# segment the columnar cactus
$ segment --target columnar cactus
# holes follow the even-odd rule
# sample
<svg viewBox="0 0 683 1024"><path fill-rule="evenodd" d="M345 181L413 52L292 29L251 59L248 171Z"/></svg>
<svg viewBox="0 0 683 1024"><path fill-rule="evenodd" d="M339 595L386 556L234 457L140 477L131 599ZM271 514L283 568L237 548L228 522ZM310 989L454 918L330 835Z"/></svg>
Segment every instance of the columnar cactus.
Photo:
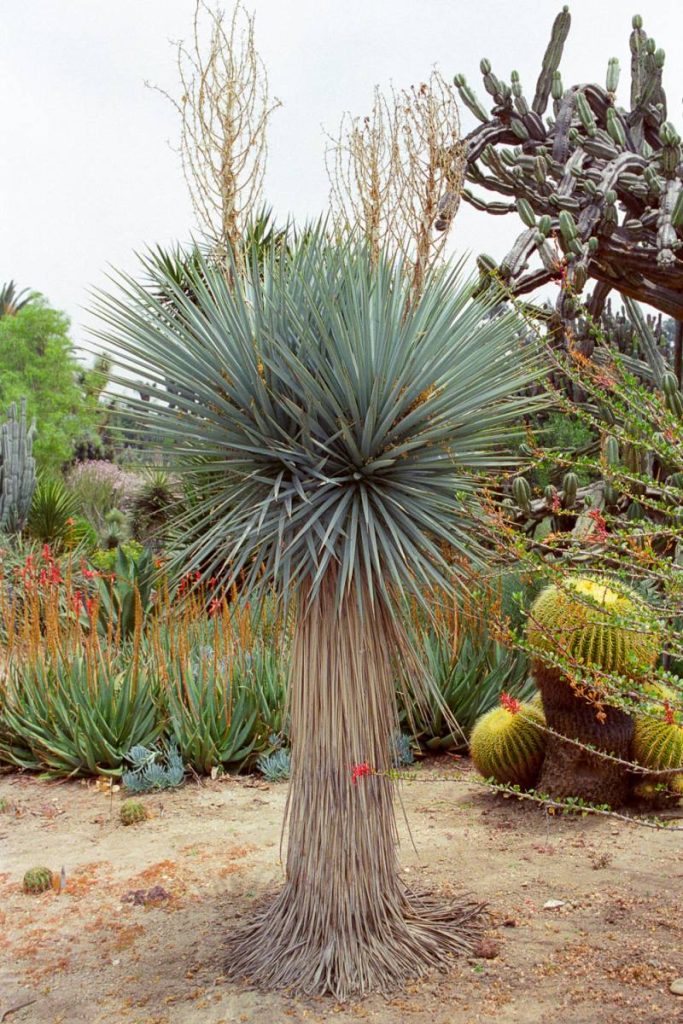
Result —
<svg viewBox="0 0 683 1024"><path fill-rule="evenodd" d="M543 712L537 703L521 703L503 694L501 705L480 717L474 727L470 741L470 752L476 768L484 778L493 778L497 783L517 785L524 789L534 786L539 776L546 746L546 735L539 727L545 724Z"/></svg>
<svg viewBox="0 0 683 1024"><path fill-rule="evenodd" d="M479 260L483 279L501 278L516 295L525 294L552 280L564 283L558 302L560 321L576 320L582 292L589 278L597 282L589 306L593 318L599 316L612 289L683 321L683 169L680 132L667 120L667 106L661 78L665 55L645 33L640 16L633 17L631 38L631 97L628 111L615 103L620 64L615 57L609 61L605 85L589 84L565 87L558 67L571 21L567 6L556 18L531 106L526 100L518 74L513 71L509 85L496 77L488 60L481 60L482 84L493 100L490 115L461 74L454 79L463 102L481 123L466 137L467 183L504 198L490 203L467 187L462 197L477 209L496 214L518 213L524 226L508 255L498 265L488 256ZM592 347L591 334L573 323L573 341ZM683 325L679 325L676 373L680 382ZM552 97L552 116L543 116Z"/></svg>
<svg viewBox="0 0 683 1024"><path fill-rule="evenodd" d="M22 398L18 417L16 404L12 403L9 408L7 420L0 429L0 531L15 533L23 528L29 513L36 482L35 460L32 453L32 446L35 433L35 421L27 429L26 418L26 400Z"/></svg>

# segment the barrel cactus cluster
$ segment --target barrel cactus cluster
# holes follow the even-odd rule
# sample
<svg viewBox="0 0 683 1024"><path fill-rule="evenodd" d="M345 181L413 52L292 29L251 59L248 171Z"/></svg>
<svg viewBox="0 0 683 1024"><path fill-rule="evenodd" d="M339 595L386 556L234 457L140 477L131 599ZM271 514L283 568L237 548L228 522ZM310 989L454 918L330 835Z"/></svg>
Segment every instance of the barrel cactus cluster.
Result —
<svg viewBox="0 0 683 1024"><path fill-rule="evenodd" d="M472 732L470 751L479 773L501 784L532 788L555 799L580 798L588 802L618 807L633 798L660 802L683 797L683 714L676 709L679 696L663 685L638 682L648 678L659 656L662 642L661 627L648 607L635 592L614 580L594 576L571 576L542 590L530 609L526 637L533 656L533 669L541 700L523 704L503 695L501 706L481 717ZM623 695L633 702L633 693L639 694L635 707L618 699Z"/></svg>

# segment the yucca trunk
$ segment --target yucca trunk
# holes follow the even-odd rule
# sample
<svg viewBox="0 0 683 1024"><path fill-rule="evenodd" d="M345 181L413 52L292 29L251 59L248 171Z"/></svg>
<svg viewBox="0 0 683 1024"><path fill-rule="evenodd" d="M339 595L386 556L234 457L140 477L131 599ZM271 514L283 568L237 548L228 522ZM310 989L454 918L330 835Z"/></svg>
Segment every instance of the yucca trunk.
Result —
<svg viewBox="0 0 683 1024"><path fill-rule="evenodd" d="M288 843L285 888L231 944L227 970L232 977L246 976L265 988L287 988L309 994L331 993L339 1000L370 991L390 991L400 983L446 961L449 955L469 949L479 908L471 903L445 908L407 891L399 878L391 767L391 740L398 723L391 662L393 620L387 607L376 599L373 608L365 594L362 613L353 590L339 603L334 572L329 572L311 602L305 589L301 596L301 614L294 642L290 684L292 772L288 805ZM369 775L357 767L368 765Z"/></svg>

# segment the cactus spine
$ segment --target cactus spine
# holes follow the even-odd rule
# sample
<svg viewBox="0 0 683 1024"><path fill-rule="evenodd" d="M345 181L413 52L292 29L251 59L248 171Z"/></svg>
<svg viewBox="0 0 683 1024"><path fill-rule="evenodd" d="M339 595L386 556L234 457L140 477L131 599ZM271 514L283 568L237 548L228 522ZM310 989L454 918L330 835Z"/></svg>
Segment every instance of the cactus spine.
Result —
<svg viewBox="0 0 683 1024"><path fill-rule="evenodd" d="M26 400L22 398L18 417L16 402L10 405L7 419L0 430L0 531L15 533L22 529L27 519L36 482L35 462L32 452L33 441L35 434L35 421L27 429L26 418Z"/></svg>

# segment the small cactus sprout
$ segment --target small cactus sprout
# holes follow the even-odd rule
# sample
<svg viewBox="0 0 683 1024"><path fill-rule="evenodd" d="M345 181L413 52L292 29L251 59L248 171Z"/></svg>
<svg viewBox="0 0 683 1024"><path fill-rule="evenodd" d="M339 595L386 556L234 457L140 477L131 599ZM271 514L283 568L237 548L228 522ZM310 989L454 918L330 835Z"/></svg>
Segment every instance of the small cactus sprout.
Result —
<svg viewBox="0 0 683 1024"><path fill-rule="evenodd" d="M126 826L139 823L147 819L148 815L144 804L139 801L128 799L121 804L120 811L120 819L123 825Z"/></svg>
<svg viewBox="0 0 683 1024"><path fill-rule="evenodd" d="M584 665L591 664L609 673L632 676L652 668L660 650L660 629L652 614L634 592L605 580L587 577L565 578L561 585L552 585L543 590L530 610L527 631L529 641L541 656L544 651L579 660Z"/></svg>
<svg viewBox="0 0 683 1024"><path fill-rule="evenodd" d="M501 698L501 705L484 714L475 724L470 741L470 753L476 768L484 778L492 778L500 784L518 785L524 789L534 786L540 773L546 745L546 735L540 727L546 723L538 700L523 704L504 693Z"/></svg>
<svg viewBox="0 0 683 1024"><path fill-rule="evenodd" d="M45 867L35 867L28 870L23 877L22 890L28 894L38 894L46 891L52 888L53 882L53 874L51 870Z"/></svg>
<svg viewBox="0 0 683 1024"><path fill-rule="evenodd" d="M576 502L578 483L578 478L574 472L567 472L564 477L562 482L563 498L563 503L566 508L572 508Z"/></svg>

